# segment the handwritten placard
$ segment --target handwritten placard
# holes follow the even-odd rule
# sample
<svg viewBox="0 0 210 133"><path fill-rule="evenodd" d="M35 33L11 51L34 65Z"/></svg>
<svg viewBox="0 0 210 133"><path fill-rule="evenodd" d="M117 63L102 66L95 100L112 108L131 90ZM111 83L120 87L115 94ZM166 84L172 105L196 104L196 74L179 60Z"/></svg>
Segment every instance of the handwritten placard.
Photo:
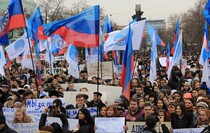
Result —
<svg viewBox="0 0 210 133"><path fill-rule="evenodd" d="M37 133L38 131L38 129L39 123L20 123L16 124L8 124L9 127L19 133Z"/></svg>
<svg viewBox="0 0 210 133"><path fill-rule="evenodd" d="M68 117L73 119L77 116L79 109L70 109L72 110L67 110L67 115L70 116ZM90 107L86 109L89 111L89 112L91 116L96 116L97 114L97 108L95 107Z"/></svg>
<svg viewBox="0 0 210 133"><path fill-rule="evenodd" d="M127 133L141 133L143 130L145 126L145 122L131 122L127 121L126 124L128 128ZM155 129L157 130L155 131L162 132L162 129L160 124L158 123L157 122ZM167 127L169 130L171 127L171 122L164 122L164 123Z"/></svg>
<svg viewBox="0 0 210 133"><path fill-rule="evenodd" d="M95 123L96 129L95 133L125 133L125 131L123 127L125 126L125 118L123 117L114 117L110 118L96 117L95 119Z"/></svg>
<svg viewBox="0 0 210 133"><path fill-rule="evenodd" d="M49 125L55 122L58 123L62 128L62 123L60 119L61 118L53 117L47 117L46 124L47 125ZM77 127L78 123L78 119L67 119L68 121L68 130L70 130L70 131Z"/></svg>
<svg viewBox="0 0 210 133"><path fill-rule="evenodd" d="M55 99L50 98L48 99L27 99L26 102L26 108L31 109L34 111L38 111L36 110L40 111L43 110L44 112L44 108L51 106L52 106L52 104ZM63 98L59 98L62 102L62 106L64 106L65 108L66 103L64 99Z"/></svg>
<svg viewBox="0 0 210 133"><path fill-rule="evenodd" d="M99 72L99 77L101 77L101 71L102 73L102 79L113 79L113 66L112 62L102 62L102 65L100 62L99 69L100 74ZM91 78L95 76L97 77L98 63L96 62L97 63L93 63L87 62L87 65L88 77L89 75L88 79L91 80Z"/></svg>
<svg viewBox="0 0 210 133"><path fill-rule="evenodd" d="M190 128L186 129L173 129L173 133L201 133L201 131L205 128Z"/></svg>

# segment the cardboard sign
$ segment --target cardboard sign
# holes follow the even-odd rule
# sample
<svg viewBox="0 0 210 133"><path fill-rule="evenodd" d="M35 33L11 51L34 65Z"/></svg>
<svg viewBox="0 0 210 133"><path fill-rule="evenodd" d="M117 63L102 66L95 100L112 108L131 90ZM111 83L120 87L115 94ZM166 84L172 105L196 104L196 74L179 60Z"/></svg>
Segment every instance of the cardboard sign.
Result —
<svg viewBox="0 0 210 133"><path fill-rule="evenodd" d="M101 77L101 69L102 71L102 77L103 81L105 79L113 79L113 65L111 61L107 62L103 62L101 63L103 64L99 63L99 77ZM98 62L94 62L94 63L87 62L87 67L88 75L89 75L88 79L91 80L91 78L95 76L97 77L98 73Z"/></svg>

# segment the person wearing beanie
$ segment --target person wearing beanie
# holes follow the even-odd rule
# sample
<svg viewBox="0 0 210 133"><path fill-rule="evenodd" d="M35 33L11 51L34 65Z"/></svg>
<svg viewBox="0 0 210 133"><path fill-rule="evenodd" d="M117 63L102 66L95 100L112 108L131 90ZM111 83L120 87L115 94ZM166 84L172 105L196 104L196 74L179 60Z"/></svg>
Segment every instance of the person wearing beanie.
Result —
<svg viewBox="0 0 210 133"><path fill-rule="evenodd" d="M209 95L209 91L210 91L206 84L206 82L203 82L200 86L200 91L199 89L198 94L205 97L208 93Z"/></svg>
<svg viewBox="0 0 210 133"><path fill-rule="evenodd" d="M16 131L11 129L6 123L5 116L2 114L0 114L0 133L18 133Z"/></svg>
<svg viewBox="0 0 210 133"><path fill-rule="evenodd" d="M199 112L203 109L209 109L209 106L207 102L202 99L200 101L199 99L197 103L196 104L196 110L193 114L193 125L196 126L197 124L197 119L199 115Z"/></svg>

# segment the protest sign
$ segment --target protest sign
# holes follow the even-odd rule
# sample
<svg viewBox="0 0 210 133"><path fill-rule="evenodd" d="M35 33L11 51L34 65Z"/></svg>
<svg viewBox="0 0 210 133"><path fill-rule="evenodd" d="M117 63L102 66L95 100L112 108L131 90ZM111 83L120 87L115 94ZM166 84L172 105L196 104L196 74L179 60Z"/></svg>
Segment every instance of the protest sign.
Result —
<svg viewBox="0 0 210 133"><path fill-rule="evenodd" d="M183 129L173 129L173 133L201 133L201 131L205 128L187 128Z"/></svg>
<svg viewBox="0 0 210 133"><path fill-rule="evenodd" d="M145 126L145 122L126 122L126 124L128 127L127 133L141 133L143 130ZM155 131L162 132L161 126L158 122L155 129L157 130ZM164 122L164 123L168 128L169 130L171 127L171 122Z"/></svg>
<svg viewBox="0 0 210 133"><path fill-rule="evenodd" d="M14 108L6 108L4 107L2 111L3 111L4 116L5 116L7 124L8 123L12 123L13 119L14 118L16 109Z"/></svg>
<svg viewBox="0 0 210 133"><path fill-rule="evenodd" d="M62 71L62 67L55 67L54 69L53 67L54 74L58 74ZM44 70L44 74L52 74L52 68L45 68Z"/></svg>
<svg viewBox="0 0 210 133"><path fill-rule="evenodd" d="M105 79L113 79L113 65L111 61L107 62L102 62L102 65L100 62L99 69L99 76L100 78L102 73L102 77L103 81ZM88 77L89 75L88 79L91 80L91 78L95 76L95 77L99 77L97 76L98 74L98 65L97 61L95 64L95 62L93 63L87 62L87 65Z"/></svg>
<svg viewBox="0 0 210 133"><path fill-rule="evenodd" d="M14 130L18 133L37 133L38 131L38 129L39 123L19 123L17 124L8 124L9 127Z"/></svg>
<svg viewBox="0 0 210 133"><path fill-rule="evenodd" d="M55 122L58 123L62 128L62 123L60 119L61 118L55 117L47 117L46 124L47 125L49 125ZM72 130L77 127L78 123L78 119L67 119L68 121L68 130Z"/></svg>
<svg viewBox="0 0 210 133"><path fill-rule="evenodd" d="M26 102L26 108L29 109L33 109L34 111L43 109L44 111L44 108L51 106L52 106L52 104L55 99L56 98L48 98L46 99L27 99ZM65 108L66 103L64 99L65 98L59 98L62 102L62 106L64 106Z"/></svg>
<svg viewBox="0 0 210 133"><path fill-rule="evenodd" d="M95 123L96 129L95 133L124 133L125 131L123 127L125 126L125 117L110 117L112 118L106 117L108 118L100 117L96 117L95 119Z"/></svg>
<svg viewBox="0 0 210 133"><path fill-rule="evenodd" d="M54 61L61 61L65 59L65 57L63 56L55 56Z"/></svg>
<svg viewBox="0 0 210 133"><path fill-rule="evenodd" d="M166 57L160 57L159 60L159 62L162 67L166 67ZM170 60L169 63L172 59L172 57L170 57Z"/></svg>
<svg viewBox="0 0 210 133"><path fill-rule="evenodd" d="M79 110L80 109L73 109L69 110L65 110L67 111L67 115L70 116L68 117L74 119L77 115ZM95 107L90 107L86 109L90 112L91 117L92 116L96 116L97 114L97 108Z"/></svg>
<svg viewBox="0 0 210 133"><path fill-rule="evenodd" d="M31 118L33 122L39 122L39 120L41 116L42 113L44 113L44 109L47 107L52 106L52 104L55 99L49 98L47 99L30 99L26 100L26 114L28 114ZM62 98L59 99L61 100L63 105L61 106L65 107L66 105L66 103L64 99Z"/></svg>

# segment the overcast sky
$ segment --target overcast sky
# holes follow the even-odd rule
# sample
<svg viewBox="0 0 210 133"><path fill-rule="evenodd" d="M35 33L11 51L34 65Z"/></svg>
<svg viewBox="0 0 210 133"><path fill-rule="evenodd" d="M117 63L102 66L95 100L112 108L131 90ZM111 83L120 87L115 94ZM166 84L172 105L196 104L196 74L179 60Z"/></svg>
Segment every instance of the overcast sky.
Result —
<svg viewBox="0 0 210 133"><path fill-rule="evenodd" d="M199 0L87 0L88 4L91 5L99 5L105 10L105 14L109 15L111 19L117 23L117 24L124 25L128 24L128 22L132 20L131 16L136 13L135 12L135 4L141 4L141 8L144 12L143 16L147 18L148 20L153 19L151 20L158 19L163 19L167 20L167 19L171 14L180 13L188 10L188 9L193 7L196 2L199 2ZM73 2L79 1L77 0L66 0L64 4L71 8Z"/></svg>

